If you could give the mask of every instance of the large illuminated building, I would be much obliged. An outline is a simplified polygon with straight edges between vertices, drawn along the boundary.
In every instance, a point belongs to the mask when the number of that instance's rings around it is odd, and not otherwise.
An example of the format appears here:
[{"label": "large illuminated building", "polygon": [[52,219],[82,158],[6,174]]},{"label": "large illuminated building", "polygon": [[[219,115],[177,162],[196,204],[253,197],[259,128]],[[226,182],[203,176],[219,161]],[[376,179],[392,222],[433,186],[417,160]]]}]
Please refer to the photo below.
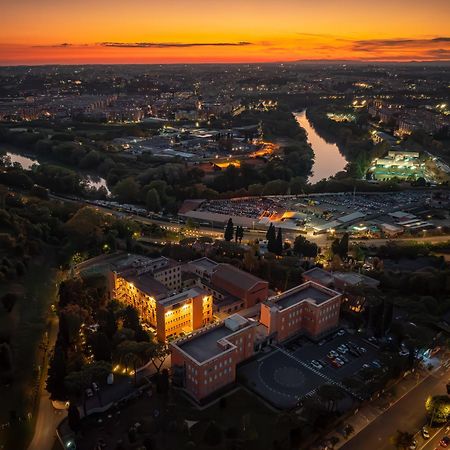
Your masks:
[{"label": "large illuminated building", "polygon": [[199,402],[205,402],[212,395],[232,385],[236,379],[236,365],[252,356],[264,346],[273,342],[283,342],[302,333],[314,339],[320,339],[326,334],[336,329],[338,325],[342,295],[338,292],[311,281],[272,297],[260,303],[260,319],[248,318],[238,314],[234,314],[225,319],[190,335],[170,343],[172,371],[175,383],[184,388],[189,395]]},{"label": "large illuminated building", "polygon": [[118,270],[112,272],[114,297],[122,303],[136,308],[142,320],[156,329],[157,338],[161,341],[191,332],[211,322],[213,317],[212,312],[212,296],[202,289],[196,286],[184,291],[182,287],[180,265],[174,261],[164,257],[152,259],[148,258],[136,257],[131,262]]}]

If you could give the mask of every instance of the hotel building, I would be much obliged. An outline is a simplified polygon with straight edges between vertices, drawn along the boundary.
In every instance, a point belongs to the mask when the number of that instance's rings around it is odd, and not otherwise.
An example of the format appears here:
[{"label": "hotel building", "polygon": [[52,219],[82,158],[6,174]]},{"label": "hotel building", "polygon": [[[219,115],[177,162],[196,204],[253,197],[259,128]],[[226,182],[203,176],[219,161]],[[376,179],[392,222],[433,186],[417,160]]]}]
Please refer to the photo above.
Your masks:
[{"label": "hotel building", "polygon": [[163,257],[153,259],[139,257],[133,259],[131,263],[117,271],[112,272],[114,297],[122,303],[136,308],[142,320],[155,328],[158,340],[162,341],[179,335],[188,333],[212,322],[213,316],[212,312],[213,306],[212,296],[202,289],[195,286],[182,292],[181,271],[181,266],[174,261]]}]

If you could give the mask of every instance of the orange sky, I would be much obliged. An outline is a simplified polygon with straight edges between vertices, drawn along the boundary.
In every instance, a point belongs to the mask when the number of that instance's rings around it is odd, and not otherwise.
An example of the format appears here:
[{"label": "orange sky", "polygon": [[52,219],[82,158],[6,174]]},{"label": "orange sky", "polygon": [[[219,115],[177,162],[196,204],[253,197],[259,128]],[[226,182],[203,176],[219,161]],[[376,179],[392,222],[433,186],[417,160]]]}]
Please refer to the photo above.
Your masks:
[{"label": "orange sky", "polygon": [[303,59],[423,60],[450,59],[450,0],[185,0],[1,0],[2,24],[0,28],[0,64],[107,63],[243,62],[284,61]]}]

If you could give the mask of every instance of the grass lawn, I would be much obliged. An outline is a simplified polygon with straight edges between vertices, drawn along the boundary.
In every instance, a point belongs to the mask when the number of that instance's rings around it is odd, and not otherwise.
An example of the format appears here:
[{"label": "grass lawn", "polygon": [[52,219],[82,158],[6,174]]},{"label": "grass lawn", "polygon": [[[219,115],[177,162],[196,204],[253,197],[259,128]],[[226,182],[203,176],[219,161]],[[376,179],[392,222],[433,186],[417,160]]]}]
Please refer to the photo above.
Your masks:
[{"label": "grass lawn", "polygon": [[[9,386],[0,386],[1,407],[0,412],[0,424],[7,422],[11,411],[15,411],[18,416],[27,417],[32,412],[35,389],[39,376],[43,353],[39,346],[45,339],[45,335],[48,325],[48,317],[50,304],[55,302],[57,291],[56,282],[58,278],[58,272],[51,268],[49,261],[39,260],[30,264],[26,275],[11,283],[0,286],[0,296],[9,291],[16,292],[21,297],[9,315],[0,307],[0,330],[3,335],[9,336],[14,359],[14,380]],[[0,444],[5,437],[0,434]],[[23,436],[28,433],[14,433]],[[27,432],[31,427],[25,426]],[[17,444],[16,449],[22,448]]]},{"label": "grass lawn", "polygon": [[[138,449],[149,436],[155,450],[181,450],[190,448],[201,449],[229,449],[233,443],[239,442],[247,450],[271,448],[274,440],[286,441],[289,430],[289,422],[263,404],[255,396],[241,389],[226,397],[225,404],[217,403],[203,410],[199,410],[176,391],[166,400],[155,394],[151,396],[146,394],[122,407],[111,410],[99,416],[90,418],[84,424],[76,447],[81,450],[91,450],[100,438],[107,444],[107,448],[114,448],[121,439],[125,449]],[[206,444],[204,440],[205,431],[211,420],[217,423],[222,432],[223,438],[220,444],[213,447]],[[137,433],[135,442],[129,442],[128,429],[136,423],[141,423],[141,430]],[[192,425],[189,431],[187,424]]]}]

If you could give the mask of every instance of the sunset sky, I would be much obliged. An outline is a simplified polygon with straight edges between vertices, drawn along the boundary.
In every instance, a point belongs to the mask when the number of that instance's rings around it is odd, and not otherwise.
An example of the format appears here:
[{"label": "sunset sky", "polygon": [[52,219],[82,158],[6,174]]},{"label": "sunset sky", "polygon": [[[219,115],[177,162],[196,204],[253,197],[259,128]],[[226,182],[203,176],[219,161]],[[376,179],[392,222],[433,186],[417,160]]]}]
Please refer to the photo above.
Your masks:
[{"label": "sunset sky", "polygon": [[413,60],[450,60],[450,0],[177,0],[0,0],[1,21],[0,34],[0,65],[26,64],[123,63],[255,62],[313,59],[339,59],[404,61]]}]

